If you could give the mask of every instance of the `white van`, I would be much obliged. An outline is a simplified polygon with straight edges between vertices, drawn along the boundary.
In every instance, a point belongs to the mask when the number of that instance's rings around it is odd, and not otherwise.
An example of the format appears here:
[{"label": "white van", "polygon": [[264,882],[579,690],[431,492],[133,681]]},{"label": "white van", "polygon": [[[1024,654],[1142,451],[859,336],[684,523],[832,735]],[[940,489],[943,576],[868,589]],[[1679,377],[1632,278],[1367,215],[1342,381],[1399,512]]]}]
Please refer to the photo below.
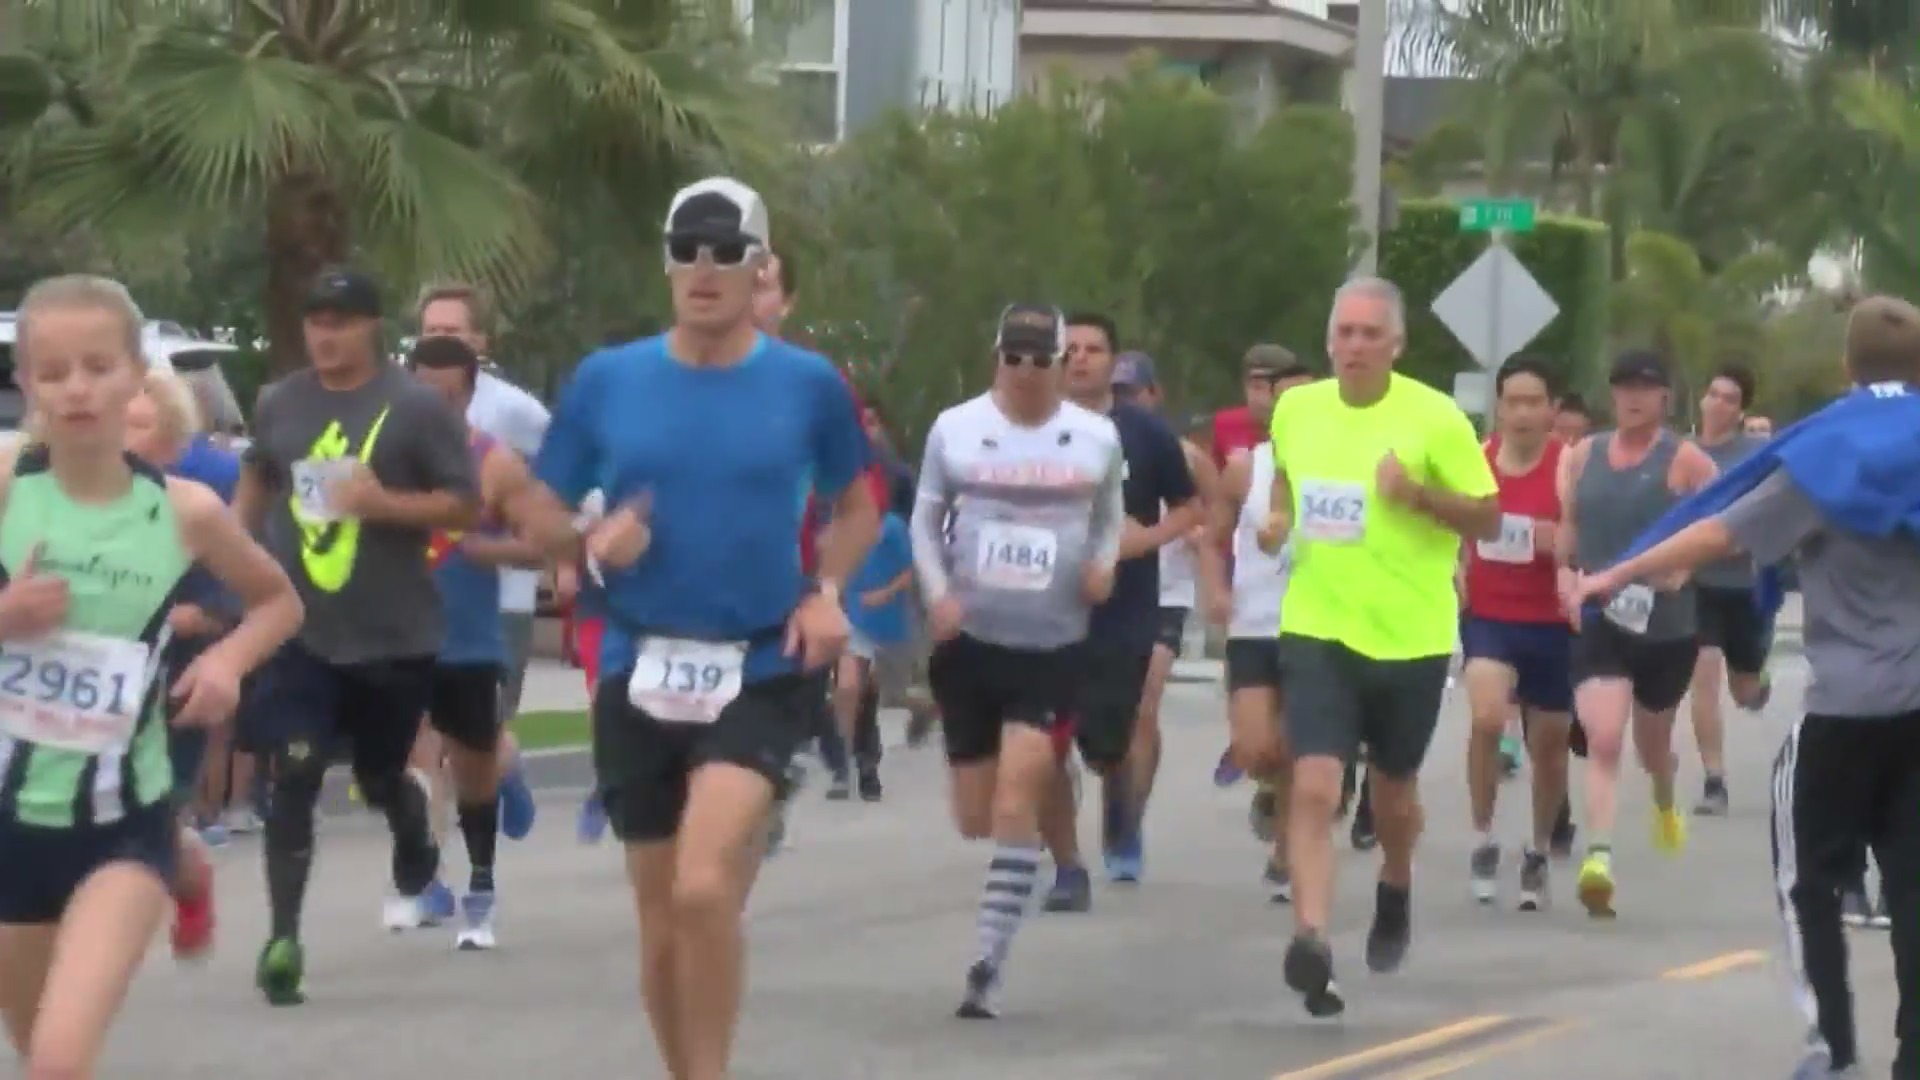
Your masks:
[{"label": "white van", "polygon": [[[235,346],[199,339],[177,323],[165,320],[150,320],[143,329],[143,350],[150,364],[176,373],[194,387],[197,399],[210,414],[204,419],[210,431],[236,434],[244,424],[243,414],[220,366],[223,359],[239,352]],[[16,315],[12,312],[0,312],[0,430],[16,430],[24,416],[24,401],[14,380],[13,348],[16,337]]]}]

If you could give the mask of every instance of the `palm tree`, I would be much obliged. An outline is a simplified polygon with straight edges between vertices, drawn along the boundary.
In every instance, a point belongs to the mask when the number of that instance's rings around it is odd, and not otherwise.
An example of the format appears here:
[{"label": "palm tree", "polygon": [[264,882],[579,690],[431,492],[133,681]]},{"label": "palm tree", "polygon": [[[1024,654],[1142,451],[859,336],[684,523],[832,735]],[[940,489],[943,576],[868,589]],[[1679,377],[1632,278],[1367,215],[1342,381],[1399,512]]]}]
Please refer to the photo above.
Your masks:
[{"label": "palm tree", "polygon": [[1860,178],[1856,191],[1863,213],[1856,226],[1864,254],[1867,274],[1874,285],[1920,299],[1920,89],[1904,87],[1888,79],[1863,73],[1853,75],[1843,83],[1839,99],[1840,112],[1867,141],[1872,170]]},{"label": "palm tree", "polygon": [[0,116],[11,112],[6,95],[41,107],[30,131],[16,138],[9,157],[22,211],[53,229],[86,228],[125,247],[237,221],[258,222],[266,255],[265,312],[272,357],[280,370],[299,363],[298,302],[316,271],[329,264],[363,258],[402,282],[445,274],[486,281],[508,296],[529,287],[549,261],[555,214],[592,213],[612,238],[656,221],[660,198],[693,158],[749,150],[766,140],[730,0],[16,0],[29,58],[0,65]]},{"label": "palm tree", "polygon": [[1486,132],[1492,156],[1508,159],[1521,150],[1551,147],[1556,174],[1564,171],[1573,183],[1573,207],[1584,216],[1601,216],[1603,173],[1619,161],[1621,131],[1638,108],[1670,91],[1664,81],[1710,52],[1721,61],[1760,46],[1770,0],[1459,0],[1401,0],[1404,59],[1418,69],[1469,78],[1481,91],[1475,113],[1494,119]]}]

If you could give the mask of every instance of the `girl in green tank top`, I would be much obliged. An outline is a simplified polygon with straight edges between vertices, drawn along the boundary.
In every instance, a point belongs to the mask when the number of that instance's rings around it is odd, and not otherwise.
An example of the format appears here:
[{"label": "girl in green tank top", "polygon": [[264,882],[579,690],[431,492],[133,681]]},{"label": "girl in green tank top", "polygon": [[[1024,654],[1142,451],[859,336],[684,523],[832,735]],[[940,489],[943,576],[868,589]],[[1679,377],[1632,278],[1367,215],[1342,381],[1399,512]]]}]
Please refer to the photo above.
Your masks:
[{"label": "girl in green tank top", "polygon": [[[34,442],[0,453],[0,985],[45,987],[39,1000],[0,999],[9,1035],[31,1074],[91,1077],[110,1019],[95,1014],[99,1000],[120,1000],[167,906],[178,859],[166,724],[206,726],[226,722],[238,700],[239,682],[299,628],[301,606],[286,576],[207,487],[165,477],[124,451],[126,408],[140,390],[145,370],[139,351],[142,318],[123,288],[102,278],[67,277],[45,280],[30,291],[19,313],[15,365],[38,429]],[[161,661],[178,582],[197,561],[240,596],[247,609],[240,626],[180,673],[165,671]]]}]

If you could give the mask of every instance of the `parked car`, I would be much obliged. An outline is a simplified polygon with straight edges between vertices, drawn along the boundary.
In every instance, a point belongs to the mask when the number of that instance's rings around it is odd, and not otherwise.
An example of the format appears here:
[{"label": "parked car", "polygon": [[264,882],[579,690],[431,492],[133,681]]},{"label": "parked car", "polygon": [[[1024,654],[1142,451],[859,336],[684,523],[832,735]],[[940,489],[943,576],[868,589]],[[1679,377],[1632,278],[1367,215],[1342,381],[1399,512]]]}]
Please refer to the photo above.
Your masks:
[{"label": "parked car", "polygon": [[[177,373],[195,389],[197,399],[209,413],[204,419],[210,430],[234,435],[244,426],[243,413],[220,365],[225,358],[239,352],[235,346],[198,338],[174,321],[150,320],[143,329],[143,350],[150,365]],[[24,419],[25,403],[14,377],[13,349],[17,333],[15,312],[0,312],[0,430],[16,430]]]}]

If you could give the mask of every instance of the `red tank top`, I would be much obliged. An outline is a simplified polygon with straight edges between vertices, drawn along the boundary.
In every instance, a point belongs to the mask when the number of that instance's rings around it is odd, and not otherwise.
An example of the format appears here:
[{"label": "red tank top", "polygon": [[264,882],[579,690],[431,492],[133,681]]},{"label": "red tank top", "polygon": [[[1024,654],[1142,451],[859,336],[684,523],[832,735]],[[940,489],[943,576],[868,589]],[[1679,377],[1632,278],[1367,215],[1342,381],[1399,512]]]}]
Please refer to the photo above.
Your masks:
[{"label": "red tank top", "polygon": [[1486,443],[1484,452],[1497,477],[1499,506],[1503,516],[1503,543],[1469,541],[1466,581],[1469,613],[1474,617],[1506,622],[1555,624],[1567,621],[1558,599],[1555,563],[1550,553],[1536,552],[1530,560],[1522,562],[1497,557],[1525,531],[1513,529],[1507,519],[1513,516],[1558,524],[1563,513],[1557,489],[1558,466],[1564,447],[1556,440],[1549,440],[1540,461],[1531,471],[1519,476],[1504,475],[1497,466],[1499,440],[1497,435]]}]

